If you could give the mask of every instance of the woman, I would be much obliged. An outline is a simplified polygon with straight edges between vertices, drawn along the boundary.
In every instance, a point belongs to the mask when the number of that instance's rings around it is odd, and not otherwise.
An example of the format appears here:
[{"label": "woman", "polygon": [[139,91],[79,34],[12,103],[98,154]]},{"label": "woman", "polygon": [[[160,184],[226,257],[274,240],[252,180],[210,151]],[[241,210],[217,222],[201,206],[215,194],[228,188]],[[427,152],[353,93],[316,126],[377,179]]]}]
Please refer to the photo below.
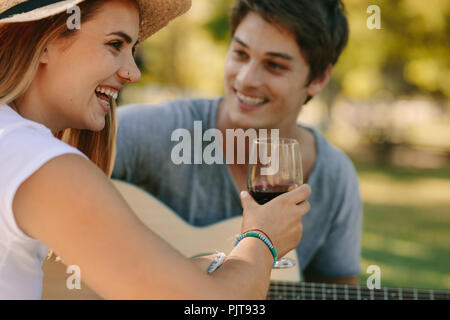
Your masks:
[{"label": "woman", "polygon": [[[41,265],[49,247],[59,254],[66,263],[78,265],[87,284],[103,298],[176,299],[236,299],[265,298],[274,255],[266,243],[255,237],[245,237],[232,250],[219,270],[209,274],[205,271],[215,257],[197,261],[186,259],[143,225],[108,179],[114,155],[114,101],[123,85],[137,81],[141,76],[132,56],[137,44],[164,26],[170,20],[187,10],[190,0],[159,1],[131,0],[94,0],[40,1],[6,0],[0,7],[0,299],[40,299],[42,278]],[[248,194],[241,196],[244,212],[241,232],[255,229],[270,238],[280,257],[297,246],[301,236],[301,217],[310,209],[307,200],[311,190],[306,185],[283,195],[263,206],[258,206]],[[81,12],[81,29],[69,28],[68,22],[77,11],[65,11],[76,4]]]}]

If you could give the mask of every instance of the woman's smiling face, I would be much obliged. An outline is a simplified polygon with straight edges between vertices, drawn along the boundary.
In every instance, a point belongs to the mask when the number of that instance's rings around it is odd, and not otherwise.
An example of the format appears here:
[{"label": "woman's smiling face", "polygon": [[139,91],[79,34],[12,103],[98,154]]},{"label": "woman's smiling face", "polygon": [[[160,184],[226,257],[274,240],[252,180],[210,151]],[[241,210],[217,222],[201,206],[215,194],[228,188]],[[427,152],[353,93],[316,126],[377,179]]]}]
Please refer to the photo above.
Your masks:
[{"label": "woman's smiling face", "polygon": [[40,61],[40,65],[35,79],[37,84],[34,95],[46,112],[45,123],[48,127],[58,130],[66,128],[88,129],[94,131],[101,131],[105,124],[105,116],[111,107],[110,102],[111,98],[116,98],[124,83],[139,81],[141,74],[135,63],[133,56],[139,33],[139,9],[133,0],[111,0],[102,5],[91,19],[81,24],[81,28],[77,31],[73,37],[56,39],[48,44],[47,49]]}]

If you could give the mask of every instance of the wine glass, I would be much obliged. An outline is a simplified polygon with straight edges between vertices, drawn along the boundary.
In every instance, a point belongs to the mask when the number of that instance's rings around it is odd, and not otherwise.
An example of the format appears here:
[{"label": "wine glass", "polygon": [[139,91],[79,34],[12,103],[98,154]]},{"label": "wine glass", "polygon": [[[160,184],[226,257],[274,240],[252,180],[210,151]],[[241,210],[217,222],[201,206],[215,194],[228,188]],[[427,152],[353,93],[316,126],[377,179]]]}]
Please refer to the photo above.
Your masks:
[{"label": "wine glass", "polygon": [[[252,141],[250,148],[250,154],[247,178],[247,187],[249,192],[252,196],[259,204],[263,204],[284,193],[292,190],[299,186],[303,183],[303,177],[301,156],[299,143],[296,139],[280,138],[257,138]],[[294,260],[287,258],[281,258],[274,263],[273,268],[279,269],[292,267],[296,264]]]}]

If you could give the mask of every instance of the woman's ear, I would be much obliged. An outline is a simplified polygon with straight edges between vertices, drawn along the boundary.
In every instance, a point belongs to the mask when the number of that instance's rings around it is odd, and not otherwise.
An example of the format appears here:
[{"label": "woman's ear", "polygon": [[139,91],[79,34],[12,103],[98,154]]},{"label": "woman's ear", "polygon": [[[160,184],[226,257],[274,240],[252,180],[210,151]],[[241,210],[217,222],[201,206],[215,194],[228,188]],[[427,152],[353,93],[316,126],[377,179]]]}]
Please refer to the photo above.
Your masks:
[{"label": "woman's ear", "polygon": [[325,72],[323,76],[316,79],[307,87],[307,91],[308,95],[312,97],[315,96],[321,92],[321,91],[327,84],[330,79],[332,73],[332,69],[333,69],[332,65],[330,64]]},{"label": "woman's ear", "polygon": [[48,50],[49,49],[45,48],[40,58],[39,62],[44,64],[48,64]]}]

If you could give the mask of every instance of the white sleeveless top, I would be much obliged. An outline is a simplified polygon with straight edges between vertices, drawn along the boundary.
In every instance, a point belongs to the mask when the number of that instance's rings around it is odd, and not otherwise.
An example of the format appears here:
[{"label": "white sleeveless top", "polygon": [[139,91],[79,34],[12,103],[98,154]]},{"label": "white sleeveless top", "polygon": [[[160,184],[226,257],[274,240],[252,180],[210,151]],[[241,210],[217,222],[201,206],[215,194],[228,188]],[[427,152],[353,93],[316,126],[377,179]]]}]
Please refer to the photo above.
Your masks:
[{"label": "white sleeveless top", "polygon": [[42,289],[42,263],[49,249],[40,241],[29,237],[17,226],[12,208],[13,200],[16,192],[20,185],[49,160],[62,154],[73,153],[84,156],[81,152],[54,137],[49,129],[43,125],[24,118],[6,104],[0,104],[0,299],[41,299]]}]

